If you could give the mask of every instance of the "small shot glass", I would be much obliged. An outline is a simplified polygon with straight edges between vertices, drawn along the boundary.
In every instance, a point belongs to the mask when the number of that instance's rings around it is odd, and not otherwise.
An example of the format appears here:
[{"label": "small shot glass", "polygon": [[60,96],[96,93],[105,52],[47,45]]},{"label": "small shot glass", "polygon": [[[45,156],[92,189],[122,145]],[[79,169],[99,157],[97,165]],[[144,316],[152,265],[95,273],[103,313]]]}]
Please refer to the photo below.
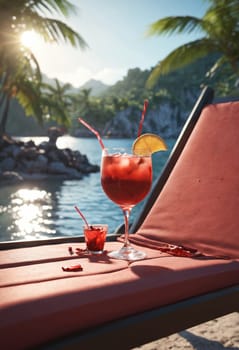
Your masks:
[{"label": "small shot glass", "polygon": [[88,252],[92,253],[93,254],[102,254],[104,250],[104,245],[106,240],[106,236],[108,231],[108,225],[104,224],[92,224],[87,227],[86,225],[83,226],[84,234],[86,245]]}]

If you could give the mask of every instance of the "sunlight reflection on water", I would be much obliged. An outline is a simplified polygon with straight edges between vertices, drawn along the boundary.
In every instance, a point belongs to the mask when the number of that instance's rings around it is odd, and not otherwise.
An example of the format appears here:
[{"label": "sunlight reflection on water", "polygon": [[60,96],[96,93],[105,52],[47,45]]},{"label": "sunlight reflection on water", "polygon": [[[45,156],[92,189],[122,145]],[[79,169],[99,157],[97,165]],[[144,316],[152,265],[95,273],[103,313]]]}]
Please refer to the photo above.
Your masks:
[{"label": "sunlight reflection on water", "polygon": [[[25,239],[42,238],[46,235],[50,235],[56,232],[50,228],[53,223],[51,219],[52,214],[51,213],[53,208],[51,202],[51,194],[43,190],[22,188],[17,191],[11,195],[11,201],[10,206],[12,209],[12,215],[17,231],[12,233],[12,239]],[[41,235],[43,231],[45,234]]]}]

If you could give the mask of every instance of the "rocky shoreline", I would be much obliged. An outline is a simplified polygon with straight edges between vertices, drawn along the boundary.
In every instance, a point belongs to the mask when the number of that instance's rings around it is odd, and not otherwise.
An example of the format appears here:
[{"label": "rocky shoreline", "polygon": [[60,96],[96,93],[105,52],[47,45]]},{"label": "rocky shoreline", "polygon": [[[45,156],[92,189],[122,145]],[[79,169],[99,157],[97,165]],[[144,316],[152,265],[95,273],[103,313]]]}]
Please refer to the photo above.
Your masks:
[{"label": "rocky shoreline", "polygon": [[86,155],[81,154],[81,152],[67,148],[61,149],[57,148],[56,143],[56,138],[61,135],[52,133],[49,136],[49,141],[43,142],[41,144],[37,145],[31,140],[27,142],[19,141],[15,139],[7,137],[2,137],[0,144],[0,184],[9,184],[32,180],[59,179],[82,179],[85,175],[96,172],[100,170],[99,166],[90,163]]}]

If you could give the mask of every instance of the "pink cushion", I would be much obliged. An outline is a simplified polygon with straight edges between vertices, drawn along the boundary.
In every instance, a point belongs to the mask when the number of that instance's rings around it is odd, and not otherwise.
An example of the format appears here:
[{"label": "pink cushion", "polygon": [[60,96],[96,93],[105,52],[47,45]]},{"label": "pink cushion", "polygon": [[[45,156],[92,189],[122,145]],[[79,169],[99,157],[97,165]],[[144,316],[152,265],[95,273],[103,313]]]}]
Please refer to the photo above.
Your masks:
[{"label": "pink cushion", "polygon": [[[85,256],[74,258],[68,258],[67,244],[40,247],[0,251],[0,298],[1,303],[0,320],[1,348],[10,350],[26,349],[69,334],[132,314],[175,302],[203,293],[239,283],[239,261],[206,258],[196,259],[169,256],[164,253],[146,248],[142,248],[148,253],[148,259],[129,264],[125,261],[111,260],[103,257],[93,258]],[[79,263],[83,266],[83,271],[75,272],[63,272],[61,266]],[[106,249],[111,250],[120,247],[123,243],[115,242],[106,242]],[[57,251],[61,259],[54,258],[49,262],[49,256],[56,257]],[[37,249],[42,258],[40,263],[36,255]],[[22,259],[25,254],[26,264]]]},{"label": "pink cushion", "polygon": [[162,192],[136,235],[132,240],[138,243],[156,248],[159,241],[191,247],[205,254],[235,258],[239,258],[239,102],[234,102],[207,106],[204,110],[184,150]]}]

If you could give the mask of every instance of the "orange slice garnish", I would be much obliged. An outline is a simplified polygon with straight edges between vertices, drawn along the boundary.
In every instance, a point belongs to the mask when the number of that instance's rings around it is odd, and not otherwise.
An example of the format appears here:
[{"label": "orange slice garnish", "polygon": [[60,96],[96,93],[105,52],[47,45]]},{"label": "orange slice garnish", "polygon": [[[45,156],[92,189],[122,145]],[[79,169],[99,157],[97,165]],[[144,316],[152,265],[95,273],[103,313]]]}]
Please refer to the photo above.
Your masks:
[{"label": "orange slice garnish", "polygon": [[151,154],[159,151],[163,151],[167,150],[167,146],[164,140],[159,136],[155,134],[147,133],[145,133],[138,137],[134,142],[132,148],[134,154],[137,155],[142,155]]}]

